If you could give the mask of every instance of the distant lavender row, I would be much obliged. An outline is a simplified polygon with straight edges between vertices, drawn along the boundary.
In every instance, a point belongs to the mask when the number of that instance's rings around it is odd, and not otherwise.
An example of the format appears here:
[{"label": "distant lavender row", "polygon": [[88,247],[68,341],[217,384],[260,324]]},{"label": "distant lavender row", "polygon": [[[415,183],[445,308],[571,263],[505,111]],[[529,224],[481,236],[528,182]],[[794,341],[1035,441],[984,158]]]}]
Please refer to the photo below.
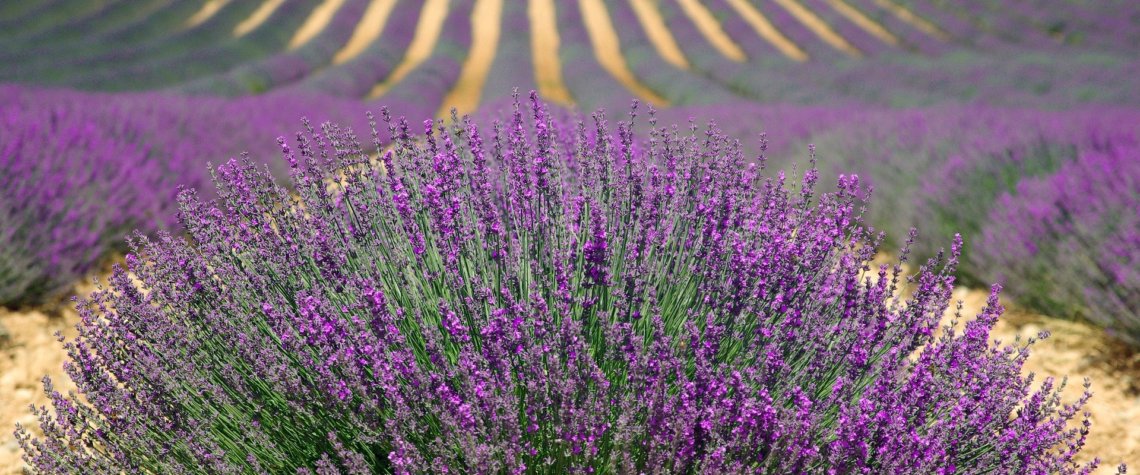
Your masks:
[{"label": "distant lavender row", "polygon": [[[797,1],[868,58],[856,60],[829,43],[778,2],[751,2],[780,32],[812,58],[806,63],[791,61],[758,34],[727,1],[704,2],[721,27],[748,57],[741,63],[725,58],[674,1],[656,4],[692,68],[684,71],[667,64],[647,42],[626,1],[607,2],[629,63],[639,80],[675,105],[746,99],[785,103],[825,103],[836,100],[903,106],[963,101],[1005,105],[1062,107],[1082,103],[1140,104],[1140,97],[1129,80],[1140,75],[1140,61],[1128,49],[1140,39],[1140,9],[1125,0],[1070,2],[1038,0],[980,1],[961,7],[941,0],[893,0],[944,31],[946,36],[904,20],[875,0],[844,0],[845,10],[865,17],[898,39],[897,46],[875,37],[828,0]],[[398,2],[380,38],[351,62],[330,64],[359,22],[367,0],[349,0],[336,11],[331,23],[306,45],[290,51],[288,41],[318,4],[316,0],[285,1],[262,26],[239,38],[232,35],[236,24],[251,15],[259,2],[227,2],[207,21],[188,30],[175,23],[191,2],[147,0],[135,11],[122,2],[80,8],[84,2],[66,2],[58,8],[74,13],[77,18],[56,17],[54,9],[30,8],[18,16],[28,23],[0,20],[0,81],[20,81],[102,90],[131,90],[164,88],[231,95],[258,93],[289,85],[359,99],[388,77],[406,51],[423,9],[419,2]],[[563,80],[583,109],[623,102],[630,92],[599,67],[575,3],[556,2]],[[451,7],[440,41],[430,57],[391,91],[393,103],[413,105],[442,97],[453,85],[470,43],[471,2],[460,2]],[[528,58],[530,29],[525,2],[507,3],[498,67],[485,89],[488,100],[513,86],[528,88],[534,74],[527,61],[503,63],[502,59]],[[441,104],[423,105],[432,112]]]},{"label": "distant lavender row", "polygon": [[1051,44],[1063,44],[1134,53],[1136,43],[1140,38],[1140,4],[1127,0],[1108,0],[1093,2],[1042,0],[986,0],[963,3],[943,0],[894,0],[932,19],[966,24],[976,32],[1035,47]]},{"label": "distant lavender row", "polygon": [[[284,52],[291,37],[318,3],[314,0],[284,2],[270,18],[270,28],[259,28],[239,38],[233,35],[234,28],[256,8],[259,2],[229,2],[207,22],[192,29],[173,28],[164,36],[119,48],[106,48],[117,43],[102,42],[104,48],[100,51],[58,60],[49,52],[40,54],[40,45],[47,42],[38,42],[27,45],[13,45],[8,68],[0,72],[0,80],[53,85],[65,85],[76,88],[114,91],[151,89],[172,86],[203,77],[223,73],[248,62],[260,60]],[[90,21],[99,21],[96,15]]]},{"label": "distant lavender row", "polygon": [[201,187],[210,182],[204,164],[221,161],[245,151],[264,154],[274,149],[272,141],[254,139],[267,135],[287,133],[301,110],[324,110],[324,118],[349,119],[360,105],[317,96],[270,96],[230,101],[155,94],[97,94],[0,86],[0,162],[4,171],[0,184],[0,306],[42,302],[65,290],[104,258],[110,249],[124,246],[123,235],[137,227],[146,233],[174,225],[172,210],[175,186]]},{"label": "distant lavender row", "polygon": [[219,95],[236,96],[261,93],[277,88],[299,82],[330,66],[336,54],[352,35],[370,0],[346,0],[335,13],[327,26],[318,34],[295,49],[289,49],[258,59],[241,63],[223,73],[207,76],[178,86],[178,90],[190,93],[207,93]]},{"label": "distant lavender row", "polygon": [[[870,208],[870,222],[896,235],[914,224],[931,236],[927,244],[960,232],[967,237],[960,277],[973,286],[1000,279],[1017,302],[1047,314],[1064,317],[1084,316],[1137,343],[1140,326],[1135,320],[1137,284],[1125,270],[1136,257],[1125,250],[1140,232],[1140,224],[1134,219],[1140,195],[1134,187],[1140,170],[1134,145],[1140,136],[1140,112],[1128,109],[1082,108],[1062,112],[976,107],[941,107],[906,111],[876,111],[868,108],[847,115],[855,123],[802,134],[802,141],[813,141],[824,151],[819,158],[829,169],[857,171],[876,188],[877,205]],[[914,248],[919,256],[933,256],[939,247],[921,243]]]},{"label": "distant lavender row", "polygon": [[1123,140],[1109,141],[1081,150],[1076,160],[1063,164],[1054,174],[1020,181],[1015,189],[1002,194],[988,216],[971,259],[973,266],[1003,280],[1019,299],[1039,308],[1057,309],[1067,315],[1076,315],[1098,323],[1120,338],[1140,347],[1140,149],[1134,136]]},{"label": "distant lavender row", "polygon": [[1077,474],[1095,469],[1075,463],[1090,422],[1078,416],[1090,393],[1066,404],[1050,378],[1036,389],[1020,374],[1028,346],[992,347],[988,333],[1002,312],[996,289],[980,314],[960,331],[933,335],[950,301],[960,242],[909,278],[914,292],[900,301],[901,267],[884,265],[866,275],[878,241],[861,224],[859,178],[842,176],[831,193],[816,194],[817,172],[767,174],[720,133],[654,127],[644,136],[629,121],[612,128],[601,113],[577,126],[552,119],[537,105],[495,125],[390,122],[366,149],[352,133],[331,124],[298,136],[296,150],[281,142],[296,193],[287,192],[246,160],[233,160],[217,168],[218,201],[203,201],[191,190],[179,195],[180,217],[191,238],[141,239],[106,289],[81,302],[80,337],[65,344],[71,360],[65,368],[84,396],[63,396],[44,379],[54,410],[35,409],[43,436],[17,428],[17,438],[34,473],[397,473],[988,473]]},{"label": "distant lavender row", "polygon": [[[174,173],[168,173],[145,145],[114,137],[98,122],[58,108],[6,103],[0,111],[0,190],[0,305],[37,302],[66,288],[100,261],[111,245],[134,226],[147,226],[145,232],[169,225],[173,217],[170,212]],[[199,186],[205,182],[200,179],[187,184]]]}]

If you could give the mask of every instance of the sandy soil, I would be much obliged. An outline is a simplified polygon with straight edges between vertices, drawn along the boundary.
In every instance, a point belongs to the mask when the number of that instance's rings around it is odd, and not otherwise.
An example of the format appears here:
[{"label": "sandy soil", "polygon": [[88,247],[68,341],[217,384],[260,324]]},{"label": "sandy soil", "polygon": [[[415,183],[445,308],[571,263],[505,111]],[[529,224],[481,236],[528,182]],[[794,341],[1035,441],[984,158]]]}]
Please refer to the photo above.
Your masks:
[{"label": "sandy soil", "polygon": [[[1042,330],[1048,330],[1052,336],[1034,346],[1026,370],[1038,373],[1038,381],[1044,376],[1069,376],[1071,382],[1066,392],[1069,401],[1078,397],[1083,377],[1091,377],[1095,394],[1089,408],[1093,425],[1084,454],[1087,460],[1095,455],[1105,460],[1098,473],[1113,473],[1113,468],[1122,461],[1140,468],[1140,356],[1109,340],[1102,331],[1091,326],[1018,311],[1011,309],[995,328],[992,337],[1009,343],[1017,334],[1025,338],[1037,335]],[[35,419],[27,409],[30,404],[47,404],[40,381],[44,374],[51,375],[58,388],[65,391],[74,388],[61,369],[64,353],[54,334],[58,332],[71,339],[76,333],[74,326],[79,318],[73,310],[67,309],[58,316],[50,316],[41,311],[13,312],[0,310],[0,323],[10,331],[9,341],[0,344],[0,475],[18,474],[23,464],[11,430],[16,422],[35,428]],[[964,315],[974,315],[984,305],[987,293],[982,290],[959,288],[954,297],[964,301]]]},{"label": "sandy soil", "polygon": [[0,474],[19,474],[24,465],[13,433],[15,424],[38,428],[35,416],[30,413],[29,406],[33,404],[39,406],[48,404],[48,399],[44,393],[41,380],[44,375],[50,375],[57,389],[62,392],[74,390],[74,386],[61,368],[65,360],[65,353],[54,335],[58,331],[68,338],[74,338],[77,333],[74,327],[79,317],[73,309],[68,309],[57,316],[50,316],[41,311],[13,312],[0,309],[0,322],[11,334],[6,342],[0,342],[0,435]]}]

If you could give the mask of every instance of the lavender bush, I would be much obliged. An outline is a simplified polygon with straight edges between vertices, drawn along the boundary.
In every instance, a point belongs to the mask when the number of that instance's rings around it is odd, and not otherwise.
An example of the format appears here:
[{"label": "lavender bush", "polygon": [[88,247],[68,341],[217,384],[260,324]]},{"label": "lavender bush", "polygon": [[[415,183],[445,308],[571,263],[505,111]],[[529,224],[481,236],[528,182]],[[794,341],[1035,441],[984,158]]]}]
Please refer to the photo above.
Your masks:
[{"label": "lavender bush", "polygon": [[374,150],[365,151],[351,132],[329,124],[297,136],[297,151],[280,141],[297,193],[288,193],[247,160],[231,160],[215,169],[219,200],[207,203],[189,189],[179,195],[180,217],[190,237],[133,238],[134,251],[111,278],[110,287],[80,302],[80,336],[66,345],[71,359],[66,368],[83,395],[63,396],[45,384],[56,411],[38,408],[43,437],[16,431],[34,472],[485,473],[744,473],[1088,473],[1074,462],[1089,425],[1069,426],[1089,396],[1064,405],[1051,379],[1037,389],[1019,374],[1028,348],[990,346],[988,332],[1002,311],[995,292],[985,310],[959,332],[933,333],[949,301],[960,240],[945,259],[934,259],[907,280],[914,293],[904,301],[900,293],[901,267],[868,267],[879,239],[861,226],[858,178],[840,177],[835,191],[816,195],[814,168],[798,180],[763,174],[763,163],[746,160],[737,143],[715,132],[656,127],[638,140],[631,121],[612,130],[601,112],[574,128],[552,118],[536,103],[485,133],[470,119],[446,127],[425,121],[426,139],[411,139],[417,129],[384,113],[390,143],[373,134]]},{"label": "lavender bush", "polygon": [[[1136,285],[1129,270],[1134,266],[1132,252],[1137,225],[1127,210],[1140,201],[1131,183],[1138,169],[1128,157],[1140,133],[1136,112],[1128,109],[1080,108],[1059,112],[1035,110],[970,107],[887,112],[864,109],[850,118],[858,127],[829,126],[821,133],[802,133],[801,142],[814,141],[843,154],[823,154],[820,162],[827,164],[823,176],[833,176],[843,170],[855,171],[877,190],[876,204],[868,215],[868,222],[897,235],[916,223],[929,236],[944,240],[959,232],[978,239],[963,248],[964,262],[958,269],[958,280],[972,286],[1001,281],[1016,304],[1055,317],[1088,319],[1135,346]],[[935,244],[919,242],[911,249],[919,259],[932,257],[940,250]],[[795,134],[794,119],[780,125]],[[887,240],[893,246],[902,246],[901,240]],[[764,120],[761,113],[747,117]]]},{"label": "lavender bush", "polygon": [[[1114,143],[1133,140],[1140,132],[1140,118],[1134,110],[1110,108],[1075,108],[1063,112],[971,106],[967,107],[943,107],[898,111],[866,109],[850,112],[854,126],[837,125],[804,135],[804,139],[844,153],[826,153],[821,157],[828,169],[826,175],[833,176],[844,171],[855,171],[877,190],[877,202],[882,206],[872,208],[869,222],[897,236],[914,224],[937,239],[948,239],[958,231],[968,236],[980,236],[999,196],[1014,191],[1021,181],[1052,175],[1065,164],[1074,161],[1082,150],[1099,150]],[[959,273],[975,286],[996,278],[988,269],[973,266],[974,259],[967,259]],[[919,242],[915,249],[920,259],[932,256],[939,250],[936,244]]]}]

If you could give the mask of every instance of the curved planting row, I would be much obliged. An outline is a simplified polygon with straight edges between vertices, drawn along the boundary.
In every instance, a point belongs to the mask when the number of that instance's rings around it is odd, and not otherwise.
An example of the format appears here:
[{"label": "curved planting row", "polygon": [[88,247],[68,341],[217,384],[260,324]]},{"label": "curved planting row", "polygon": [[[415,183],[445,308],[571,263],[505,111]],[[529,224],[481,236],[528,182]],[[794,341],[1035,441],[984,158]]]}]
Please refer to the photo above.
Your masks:
[{"label": "curved planting row", "polygon": [[189,93],[210,93],[231,96],[260,93],[304,80],[321,70],[330,67],[335,56],[349,40],[371,0],[346,0],[337,9],[327,24],[314,36],[297,45],[296,39],[290,41],[287,51],[242,63],[224,73],[203,78],[178,86],[178,90]]},{"label": "curved planting row", "polygon": [[1140,148],[1133,136],[1120,139],[1101,138],[1101,142],[1080,150],[1075,159],[1061,165],[1053,174],[1021,180],[1015,189],[1003,192],[986,218],[970,265],[1007,282],[1014,295],[1032,308],[1047,309],[1058,314],[1082,317],[1106,328],[1111,334],[1140,347],[1140,208],[1136,205],[1140,197]]},{"label": "curved planting row", "polygon": [[[210,36],[217,40],[204,44],[187,44],[182,41],[163,42],[173,48],[163,48],[157,57],[125,50],[119,50],[104,58],[95,58],[96,64],[89,62],[77,67],[78,77],[72,85],[80,88],[121,90],[132,89],[150,89],[174,86],[196,79],[226,72],[245,64],[283,53],[309,17],[321,4],[316,0],[287,2],[277,9],[262,27],[238,38],[233,31],[242,18],[230,15],[228,22],[207,22],[201,26],[221,30]],[[253,2],[233,2],[251,7],[256,6]]]},{"label": "curved planting row", "polygon": [[[16,39],[7,40],[10,49],[0,52],[0,58],[31,63],[46,63],[45,57],[50,57],[54,64],[61,65],[79,58],[98,55],[105,52],[108,44],[114,44],[116,48],[128,48],[143,43],[158,40],[183,27],[188,19],[203,7],[196,2],[168,2],[154,3],[141,8],[131,2],[124,2],[126,8],[116,16],[122,17],[116,21],[114,13],[106,12],[84,18],[80,21],[65,23],[56,28],[39,32],[34,35],[23,35]],[[30,57],[25,53],[29,50],[35,50],[36,56]]]},{"label": "curved planting row", "polygon": [[474,2],[458,2],[448,6],[449,10],[437,40],[429,56],[395,84],[387,83],[388,89],[379,95],[375,90],[368,97],[379,103],[404,105],[407,116],[414,117],[431,117],[436,113],[445,95],[454,87],[468,53],[472,38],[472,23],[471,16]]},{"label": "curved planting row", "polygon": [[37,409],[42,436],[19,428],[17,437],[35,473],[143,472],[388,473],[900,473],[1089,473],[1097,464],[1076,464],[1086,432],[1071,428],[1091,393],[1066,403],[1051,378],[1036,390],[1020,373],[1029,352],[1025,346],[993,347],[988,333],[1002,312],[996,289],[981,313],[961,330],[933,335],[952,295],[958,242],[945,260],[930,261],[914,276],[911,297],[898,298],[901,266],[878,266],[878,279],[864,279],[877,242],[859,218],[859,179],[843,176],[831,192],[817,194],[814,168],[798,179],[765,175],[722,134],[653,128],[646,137],[628,122],[611,127],[602,113],[578,127],[551,119],[539,105],[483,130],[470,122],[437,128],[428,120],[426,140],[382,133],[364,150],[351,132],[331,126],[298,137],[295,148],[280,140],[297,195],[290,194],[247,161],[233,160],[217,168],[218,202],[206,202],[187,189],[179,198],[182,222],[192,238],[135,239],[135,248],[110,279],[112,288],[81,302],[80,336],[68,344],[68,372],[85,397],[61,395],[45,380],[55,410]]},{"label": "curved planting row", "polygon": [[[125,137],[117,137],[95,118],[78,117],[60,105],[49,107],[7,102],[0,111],[0,166],[5,171],[0,178],[0,275],[0,304],[9,305],[40,302],[66,289],[95,266],[114,243],[134,226],[154,226],[143,231],[168,226],[173,216],[169,209],[175,184],[165,162],[152,157],[149,149]],[[200,178],[187,184],[199,187],[207,181]],[[161,196],[151,196],[152,190],[161,190]]]},{"label": "curved planting row", "polygon": [[600,66],[595,49],[585,25],[580,5],[569,4],[564,2],[554,2],[561,44],[558,52],[565,84],[576,104],[584,108],[591,108],[618,103],[627,102],[634,94]]},{"label": "curved planting row", "polygon": [[240,23],[253,14],[258,6],[257,2],[230,2],[206,22],[191,29],[177,29],[167,36],[129,47],[105,49],[102,53],[56,62],[38,56],[35,48],[22,48],[19,53],[33,60],[15,62],[17,66],[0,79],[66,85],[87,89],[112,90],[127,90],[148,89],[174,85],[212,74],[219,74],[244,63],[282,52],[293,35],[319,3],[315,0],[287,2],[273,12],[263,26],[239,37],[234,32]]},{"label": "curved planting row", "polygon": [[[1052,316],[1086,318],[1124,339],[1140,345],[1140,322],[1136,318],[1140,283],[1134,274],[1140,223],[1137,215],[1139,163],[1136,159],[1140,117],[1134,110],[1078,109],[1059,112],[975,107],[853,114],[860,126],[840,128],[811,137],[824,150],[844,150],[819,157],[830,168],[859,172],[876,187],[878,207],[871,207],[870,221],[897,236],[914,224],[936,242],[958,232],[967,237],[960,276],[971,285],[1002,280],[1016,302]],[[934,256],[939,247],[919,244],[914,250],[919,257]]]},{"label": "curved planting row", "polygon": [[[1070,43],[1039,32],[1043,19],[1026,14],[1025,0],[1009,9],[981,1],[958,9],[941,0],[729,0],[661,2],[588,1],[557,4],[562,82],[582,107],[619,104],[632,94],[660,105],[730,100],[734,97],[778,102],[824,102],[837,99],[897,105],[963,99],[1019,104],[1035,96],[1066,94],[1080,102],[1136,102],[1111,81],[1135,72],[1136,58],[1107,50],[1057,48]],[[469,53],[473,2],[397,2],[385,21],[363,17],[376,0],[289,0],[263,8],[272,2],[221,2],[211,11],[205,3],[152,0],[141,8],[128,8],[128,2],[110,2],[95,8],[84,2],[66,2],[69,20],[39,20],[0,36],[0,57],[8,60],[0,79],[113,90],[167,88],[190,92],[235,95],[292,87],[357,98],[393,94],[392,103],[436,109],[451,90]],[[506,2],[498,23],[499,41],[487,84],[499,91],[534,83],[537,74],[527,60],[530,2]],[[399,69],[413,53],[413,40],[431,3],[442,3],[447,11],[441,35],[408,72]],[[620,46],[615,53],[584,24],[581,9],[605,9]],[[642,26],[636,8],[646,8],[659,18],[683,60],[668,56]],[[358,30],[370,22],[381,22],[380,31],[350,59],[336,59]],[[1095,29],[1090,19],[1111,16],[1107,10],[1065,6],[1057,11],[1075,10],[1071,28]],[[977,76],[994,67],[1004,68],[1009,85],[992,85]],[[12,7],[14,18],[40,19],[45,9]],[[1027,64],[1007,61],[1025,53],[1025,44],[1044,52]],[[322,14],[332,19],[310,37],[300,31]],[[859,79],[868,74],[897,78],[887,82]],[[1025,29],[1025,38],[1007,41],[994,34],[1015,35]],[[1127,28],[1135,19],[1115,18],[1113,26]],[[1030,89],[1029,94],[1004,94],[1005,88]],[[264,16],[254,29],[242,30],[257,15]],[[605,64],[617,55],[622,65]],[[1055,53],[1061,61],[1045,60]],[[113,44],[115,51],[99,50]]]},{"label": "curved planting row", "polygon": [[297,87],[326,94],[350,97],[366,97],[376,85],[381,83],[392,73],[403,58],[416,33],[417,22],[408,20],[420,16],[424,7],[423,3],[398,1],[391,12],[378,37],[356,56],[332,67],[323,69],[305,78]]},{"label": "curved planting row", "polygon": [[292,124],[303,110],[318,110],[325,114],[313,120],[350,119],[360,107],[356,102],[340,103],[327,97],[295,95],[258,97],[233,101],[154,94],[109,95],[0,86],[0,163],[5,172],[0,180],[0,249],[0,305],[15,306],[47,302],[63,293],[114,250],[124,248],[123,236],[134,229],[147,233],[174,226],[173,198],[176,186],[203,187],[210,181],[204,164],[221,161],[247,151],[259,154],[271,153],[276,144],[258,137],[287,134],[296,128]]},{"label": "curved planting row", "polygon": [[531,25],[528,15],[528,0],[503,0],[501,26],[493,61],[484,82],[480,96],[488,95],[485,91],[496,93],[485,99],[493,99],[494,95],[504,93],[516,88],[523,92],[537,90],[535,66],[532,53]]}]

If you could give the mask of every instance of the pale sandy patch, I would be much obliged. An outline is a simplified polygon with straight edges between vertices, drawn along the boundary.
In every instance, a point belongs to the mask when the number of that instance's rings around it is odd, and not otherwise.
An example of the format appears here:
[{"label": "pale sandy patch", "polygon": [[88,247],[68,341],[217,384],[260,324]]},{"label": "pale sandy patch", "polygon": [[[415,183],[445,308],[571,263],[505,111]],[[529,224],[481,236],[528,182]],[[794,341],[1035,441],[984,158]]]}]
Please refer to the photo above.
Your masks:
[{"label": "pale sandy patch", "polygon": [[[1083,462],[1099,456],[1102,462],[1097,474],[1112,474],[1122,461],[1134,468],[1140,465],[1140,355],[1108,337],[1102,329],[1083,323],[1058,319],[1025,311],[1007,304],[1007,309],[990,334],[992,340],[999,340],[1004,344],[1012,343],[1018,335],[1024,341],[1046,330],[1051,336],[1032,345],[1023,373],[1035,373],[1035,384],[1039,384],[1045,377],[1068,378],[1068,384],[1063,392],[1066,403],[1080,398],[1084,378],[1091,378],[1093,397],[1085,410],[1090,411],[1092,426],[1085,448],[1077,458]],[[989,294],[986,290],[958,287],[953,298],[964,301],[963,316],[967,319],[972,318],[984,307]]]},{"label": "pale sandy patch", "polygon": [[236,25],[233,33],[234,37],[241,37],[260,27],[286,0],[266,0],[244,20]]},{"label": "pale sandy patch", "polygon": [[448,0],[426,0],[422,9],[413,38],[404,57],[387,78],[371,90],[366,98],[373,99],[380,97],[397,84],[408,74],[430,57],[439,38],[449,10]]},{"label": "pale sandy patch", "polygon": [[349,40],[334,56],[332,61],[334,65],[346,62],[358,56],[372,43],[381,36],[397,0],[373,0],[367,8]]},{"label": "pale sandy patch", "polygon": [[591,41],[596,59],[602,67],[624,86],[640,98],[657,107],[664,107],[668,105],[668,101],[640,82],[630,70],[621,52],[619,40],[607,10],[602,0],[581,0],[579,4],[581,15]]},{"label": "pale sandy patch", "polygon": [[503,0],[478,0],[474,6],[471,17],[472,31],[472,43],[456,83],[444,98],[437,116],[446,116],[451,108],[455,108],[461,115],[474,111],[478,106],[485,83],[495,58],[500,36],[503,10]]},{"label": "pale sandy patch", "polygon": [[68,340],[78,335],[74,325],[78,322],[78,314],[71,308],[67,308],[58,316],[50,316],[41,311],[35,310],[16,312],[0,309],[0,324],[9,329],[10,337],[0,350],[0,474],[20,474],[25,465],[21,458],[22,452],[17,445],[13,432],[18,423],[38,433],[38,422],[29,409],[29,405],[44,406],[49,405],[49,400],[43,391],[42,378],[46,375],[50,376],[56,389],[64,394],[75,389],[74,384],[61,368],[67,356],[54,334],[60,331]]},{"label": "pale sandy patch", "polygon": [[560,39],[557,26],[557,16],[554,0],[530,0],[528,6],[528,16],[530,24],[532,57],[536,84],[538,91],[545,99],[564,106],[571,106],[574,102],[570,93],[563,80],[562,71],[559,55]]}]

